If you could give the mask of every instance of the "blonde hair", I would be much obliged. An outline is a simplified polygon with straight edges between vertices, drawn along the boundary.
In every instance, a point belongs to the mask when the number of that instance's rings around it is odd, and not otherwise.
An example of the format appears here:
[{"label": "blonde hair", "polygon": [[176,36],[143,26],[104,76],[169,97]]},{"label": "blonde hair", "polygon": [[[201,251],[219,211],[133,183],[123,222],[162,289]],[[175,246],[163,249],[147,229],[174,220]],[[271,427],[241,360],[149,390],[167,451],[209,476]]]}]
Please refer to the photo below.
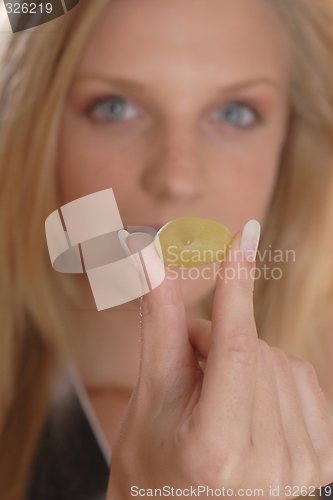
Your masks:
[{"label": "blonde hair", "polygon": [[[279,174],[274,194],[267,217],[260,248],[262,256],[269,248],[282,250],[284,261],[276,264],[283,272],[282,279],[258,280],[255,292],[255,312],[260,336],[271,344],[282,348],[286,351],[310,361],[315,365],[319,379],[323,371],[326,345],[318,340],[318,336],[332,321],[331,311],[333,300],[333,260],[330,255],[333,242],[333,44],[333,3],[329,0],[294,0],[286,2],[278,0],[270,0],[288,33],[294,67],[291,90],[291,118],[289,132],[282,155]],[[257,264],[259,269],[275,266],[267,257]]]},{"label": "blonde hair", "polygon": [[50,264],[45,243],[44,225],[46,217],[57,207],[56,158],[57,138],[63,105],[76,63],[91,32],[108,0],[82,2],[72,11],[41,29],[42,33],[38,33],[39,28],[12,35],[2,64],[0,102],[0,221],[2,235],[0,242],[0,265],[1,273],[0,310],[1,326],[0,349],[0,499],[22,499],[35,445],[48,408],[53,377],[58,364],[66,350],[66,309],[69,301],[73,301],[75,292],[66,276],[54,272]]},{"label": "blonde hair", "polygon": [[[22,498],[35,446],[48,409],[52,383],[58,364],[66,353],[66,309],[68,302],[75,300],[75,291],[67,277],[54,272],[51,267],[45,243],[44,224],[46,217],[57,207],[56,160],[57,139],[65,99],[77,62],[102,12],[110,0],[81,0],[78,6],[66,15],[52,22],[42,35],[37,28],[12,35],[2,63],[0,86],[0,268],[1,277],[0,302],[1,337],[0,342],[0,496],[3,500]],[[330,260],[328,224],[333,217],[333,206],[328,207],[333,184],[331,173],[333,126],[333,30],[332,8],[327,0],[271,0],[286,27],[294,54],[294,78],[291,98],[292,126],[281,160],[281,168],[263,236],[261,250],[273,246],[280,249],[296,249],[296,263],[283,263],[283,280],[259,280],[256,289],[256,314],[260,335],[274,344],[310,358],[319,314],[316,297],[323,297],[322,304],[331,297],[332,264]],[[321,238],[325,238],[325,246],[315,245]],[[326,232],[322,235],[318,221],[323,223]],[[314,257],[321,259],[314,265]]]}]

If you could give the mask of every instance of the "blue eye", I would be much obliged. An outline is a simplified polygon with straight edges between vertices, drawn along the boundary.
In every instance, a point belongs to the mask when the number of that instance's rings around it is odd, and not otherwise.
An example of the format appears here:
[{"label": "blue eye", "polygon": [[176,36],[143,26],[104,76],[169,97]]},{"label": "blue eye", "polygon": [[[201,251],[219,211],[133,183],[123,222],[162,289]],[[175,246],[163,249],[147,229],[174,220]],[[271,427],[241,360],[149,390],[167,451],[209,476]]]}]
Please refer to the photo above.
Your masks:
[{"label": "blue eye", "polygon": [[126,121],[138,117],[138,112],[133,104],[120,97],[108,97],[93,104],[88,111],[89,115],[93,116],[93,117],[103,121]]},{"label": "blue eye", "polygon": [[222,121],[226,122],[232,126],[238,128],[249,128],[254,125],[259,121],[259,116],[257,112],[247,105],[238,103],[232,103],[221,108],[213,114],[213,121]]}]

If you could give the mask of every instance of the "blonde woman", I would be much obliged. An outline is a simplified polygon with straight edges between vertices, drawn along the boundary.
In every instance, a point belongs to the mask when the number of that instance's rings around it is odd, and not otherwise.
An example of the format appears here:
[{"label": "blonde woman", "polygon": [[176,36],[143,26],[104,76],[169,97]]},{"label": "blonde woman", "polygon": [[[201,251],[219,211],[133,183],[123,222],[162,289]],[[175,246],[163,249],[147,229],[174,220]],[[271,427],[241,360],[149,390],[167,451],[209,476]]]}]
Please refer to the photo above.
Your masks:
[{"label": "blonde woman", "polygon": [[[0,265],[1,269],[0,406],[0,499],[100,499],[125,499],[134,496],[149,497],[165,487],[185,496],[203,486],[234,497],[247,490],[247,496],[286,497],[308,494],[313,497],[317,488],[333,481],[333,434],[329,413],[311,365],[291,355],[301,356],[314,364],[329,405],[333,399],[330,364],[333,349],[329,333],[333,277],[331,256],[333,100],[333,7],[331,1],[177,0],[82,0],[74,10],[51,23],[11,36],[2,61],[0,97]],[[171,280],[167,267],[164,283],[143,298],[141,326],[138,301],[100,313],[94,312],[92,296],[85,278],[57,274],[50,265],[43,226],[47,215],[67,202],[112,186],[124,225],[157,226],[182,215],[212,218],[227,225],[235,236],[231,247],[241,252],[245,273],[227,283],[223,279]],[[254,262],[245,255],[256,252],[261,222],[262,235],[256,267],[261,273],[255,287],[255,323],[252,297]],[[282,258],[275,266],[283,273],[275,280],[270,250],[294,251],[295,259]],[[206,488],[200,495],[204,499],[212,495]],[[264,276],[265,264],[272,274]],[[207,360],[205,369],[197,359]]]}]

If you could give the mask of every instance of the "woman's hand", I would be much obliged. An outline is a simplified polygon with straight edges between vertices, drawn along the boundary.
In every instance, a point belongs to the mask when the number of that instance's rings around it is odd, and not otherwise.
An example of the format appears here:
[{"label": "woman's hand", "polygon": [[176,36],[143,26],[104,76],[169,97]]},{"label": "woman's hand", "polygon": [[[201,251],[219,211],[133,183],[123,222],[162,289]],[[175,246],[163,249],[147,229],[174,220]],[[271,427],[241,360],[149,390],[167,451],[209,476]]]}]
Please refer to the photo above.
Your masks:
[{"label": "woman's hand", "polygon": [[[187,325],[179,281],[171,278],[170,271],[166,268],[166,278],[160,286],[143,298],[142,337],[141,363],[138,381],[113,448],[110,482],[107,498],[111,500],[126,499],[134,496],[149,497],[149,489],[166,488],[165,493],[183,489],[183,496],[211,497],[212,493],[201,488],[224,489],[224,496],[229,496],[233,491],[235,497],[247,490],[246,497],[284,498],[313,492],[314,488],[330,483],[333,479],[333,430],[326,404],[311,365],[270,346],[258,339],[253,312],[253,271],[255,264],[244,259],[239,249],[242,235],[238,232],[233,241],[226,260],[221,266],[216,285],[212,321],[196,320]],[[224,278],[226,269],[234,269],[235,277],[227,282]],[[204,374],[198,362],[197,350],[206,360]]]}]

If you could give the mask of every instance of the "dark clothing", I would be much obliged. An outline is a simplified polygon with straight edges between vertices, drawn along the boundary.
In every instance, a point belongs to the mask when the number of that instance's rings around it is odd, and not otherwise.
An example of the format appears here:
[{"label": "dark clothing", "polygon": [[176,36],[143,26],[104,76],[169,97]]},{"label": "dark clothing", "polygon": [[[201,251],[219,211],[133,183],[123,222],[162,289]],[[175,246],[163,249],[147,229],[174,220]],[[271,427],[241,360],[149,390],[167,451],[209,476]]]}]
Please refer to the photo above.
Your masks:
[{"label": "dark clothing", "polygon": [[58,398],[54,404],[41,436],[33,465],[26,500],[105,500],[109,476],[109,464],[96,437],[79,397],[73,380],[68,377],[65,397]]}]

